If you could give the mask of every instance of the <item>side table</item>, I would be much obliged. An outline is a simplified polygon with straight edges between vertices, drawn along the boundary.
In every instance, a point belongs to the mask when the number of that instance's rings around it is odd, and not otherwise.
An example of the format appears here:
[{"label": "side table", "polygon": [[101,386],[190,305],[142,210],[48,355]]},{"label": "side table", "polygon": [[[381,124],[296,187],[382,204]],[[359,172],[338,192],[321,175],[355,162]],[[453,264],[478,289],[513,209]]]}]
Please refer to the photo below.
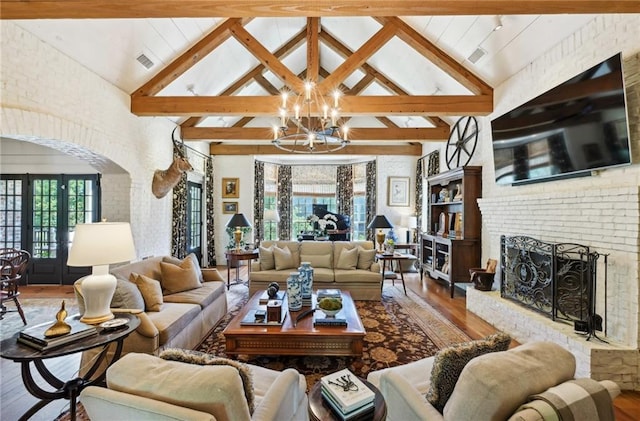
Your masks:
[{"label": "side table", "polygon": [[[405,254],[396,253],[392,254],[382,254],[378,253],[375,258],[379,261],[382,261],[382,277],[381,290],[384,284],[387,266],[387,262],[389,262],[389,266],[392,271],[393,269],[393,262],[397,262],[400,275],[405,295],[407,294],[406,289],[403,271],[399,261],[408,260],[412,258]],[[395,283],[395,273],[393,279],[393,283]]]},{"label": "side table", "polygon": [[[129,319],[128,324],[119,329],[111,330],[103,330],[97,334],[47,351],[42,352],[17,342],[18,333],[0,342],[0,357],[12,360],[21,364],[21,371],[23,382],[26,388],[32,395],[41,400],[29,409],[20,417],[20,421],[29,419],[37,412],[52,401],[64,398],[70,400],[70,417],[72,421],[76,420],[76,402],[80,393],[85,387],[93,385],[103,385],[106,377],[106,369],[96,376],[98,369],[107,356],[108,345],[115,342],[116,349],[112,359],[107,362],[107,368],[121,356],[124,339],[139,326],[140,321],[136,315],[128,313],[118,313],[116,317]],[[83,377],[79,377],[66,381],[58,378],[45,366],[45,360],[85,351],[96,347],[103,347],[90,368]],[[54,390],[44,390],[34,380],[31,362],[40,375]]]},{"label": "side table", "polygon": [[[225,252],[225,257],[227,261],[227,273],[228,277],[227,284],[228,291],[231,285],[241,284],[242,280],[239,277],[239,269],[240,261],[247,260],[248,270],[250,275],[251,264],[251,260],[259,258],[259,253],[256,251],[241,251],[229,250]],[[232,283],[230,279],[230,272],[232,266],[235,266],[236,273],[234,282]]]},{"label": "side table", "polygon": [[[310,420],[315,421],[339,421],[340,417],[335,414],[330,405],[324,399],[321,394],[321,382],[317,381],[311,389],[308,396],[309,404],[309,412]],[[382,393],[372,384],[364,379],[360,378],[361,381],[375,393],[374,404],[374,414],[366,420],[377,421],[382,421],[386,419],[387,413],[386,404]]]}]

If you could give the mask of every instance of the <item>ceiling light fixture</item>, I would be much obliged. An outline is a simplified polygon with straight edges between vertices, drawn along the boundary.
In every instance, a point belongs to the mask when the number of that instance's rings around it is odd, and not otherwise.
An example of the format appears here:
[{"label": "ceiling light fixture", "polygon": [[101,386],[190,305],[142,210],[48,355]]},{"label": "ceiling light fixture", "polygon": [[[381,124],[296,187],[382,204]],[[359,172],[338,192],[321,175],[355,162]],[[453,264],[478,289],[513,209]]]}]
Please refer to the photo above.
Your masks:
[{"label": "ceiling light fixture", "polygon": [[504,25],[503,26],[502,17],[500,16],[496,16],[495,19],[495,25],[493,31],[498,31],[502,29]]},{"label": "ceiling light fixture", "polygon": [[304,154],[325,153],[334,152],[343,148],[349,143],[347,126],[338,127],[339,115],[339,101],[341,94],[337,89],[332,96],[332,106],[326,101],[324,96],[319,93],[313,82],[307,81],[303,93],[296,96],[294,100],[289,101],[290,92],[284,89],[281,94],[282,104],[279,110],[280,126],[273,127],[274,137],[272,143],[278,148],[287,152]]}]

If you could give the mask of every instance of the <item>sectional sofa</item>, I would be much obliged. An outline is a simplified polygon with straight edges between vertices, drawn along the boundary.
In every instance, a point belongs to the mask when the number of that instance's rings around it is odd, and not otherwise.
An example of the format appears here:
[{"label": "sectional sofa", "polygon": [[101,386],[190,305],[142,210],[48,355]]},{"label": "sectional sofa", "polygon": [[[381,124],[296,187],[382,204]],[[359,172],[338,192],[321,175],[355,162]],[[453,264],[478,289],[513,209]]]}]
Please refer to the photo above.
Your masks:
[{"label": "sectional sofa", "polygon": [[286,280],[290,273],[296,271],[302,262],[310,262],[314,270],[314,279],[313,288],[337,288],[348,291],[354,300],[381,300],[381,279],[380,266],[375,260],[375,253],[374,244],[369,241],[264,241],[259,248],[259,260],[252,262],[249,278],[249,289],[250,295],[260,290],[265,290],[271,282],[278,282],[282,288],[286,288]]}]

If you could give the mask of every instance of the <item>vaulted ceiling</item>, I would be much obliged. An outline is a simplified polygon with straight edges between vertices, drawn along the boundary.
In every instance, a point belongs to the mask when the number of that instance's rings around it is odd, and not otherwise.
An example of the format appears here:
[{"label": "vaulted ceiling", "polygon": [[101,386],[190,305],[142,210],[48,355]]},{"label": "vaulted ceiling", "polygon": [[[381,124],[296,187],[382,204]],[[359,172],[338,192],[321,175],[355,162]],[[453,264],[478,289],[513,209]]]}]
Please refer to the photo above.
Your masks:
[{"label": "vaulted ceiling", "polygon": [[[493,89],[539,55],[595,17],[577,13],[619,13],[640,12],[638,1],[376,1],[239,2],[206,0],[172,2],[156,0],[136,1],[2,1],[0,8],[2,19],[26,19],[17,23],[131,95],[131,111],[138,116],[164,116],[180,123],[184,140],[209,142],[211,154],[274,154],[279,152],[271,144],[282,88],[301,93],[304,80],[316,81],[319,90],[327,93],[335,88],[341,89],[340,116],[350,125],[350,145],[340,152],[348,154],[422,154],[421,142],[447,141],[451,124],[461,115],[490,115],[494,106]],[[149,59],[150,70],[135,61]]]}]

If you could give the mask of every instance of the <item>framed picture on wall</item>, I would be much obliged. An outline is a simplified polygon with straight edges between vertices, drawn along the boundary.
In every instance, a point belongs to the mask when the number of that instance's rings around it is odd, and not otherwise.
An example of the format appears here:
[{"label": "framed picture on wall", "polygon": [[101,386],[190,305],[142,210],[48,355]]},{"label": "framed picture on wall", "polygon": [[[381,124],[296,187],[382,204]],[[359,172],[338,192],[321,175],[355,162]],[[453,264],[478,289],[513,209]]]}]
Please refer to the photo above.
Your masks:
[{"label": "framed picture on wall", "polygon": [[239,198],[239,178],[222,178],[222,198]]},{"label": "framed picture on wall", "polygon": [[223,202],[222,206],[223,208],[223,213],[226,214],[233,214],[238,213],[238,202]]},{"label": "framed picture on wall", "polygon": [[410,177],[388,177],[388,206],[409,206],[409,191]]}]

